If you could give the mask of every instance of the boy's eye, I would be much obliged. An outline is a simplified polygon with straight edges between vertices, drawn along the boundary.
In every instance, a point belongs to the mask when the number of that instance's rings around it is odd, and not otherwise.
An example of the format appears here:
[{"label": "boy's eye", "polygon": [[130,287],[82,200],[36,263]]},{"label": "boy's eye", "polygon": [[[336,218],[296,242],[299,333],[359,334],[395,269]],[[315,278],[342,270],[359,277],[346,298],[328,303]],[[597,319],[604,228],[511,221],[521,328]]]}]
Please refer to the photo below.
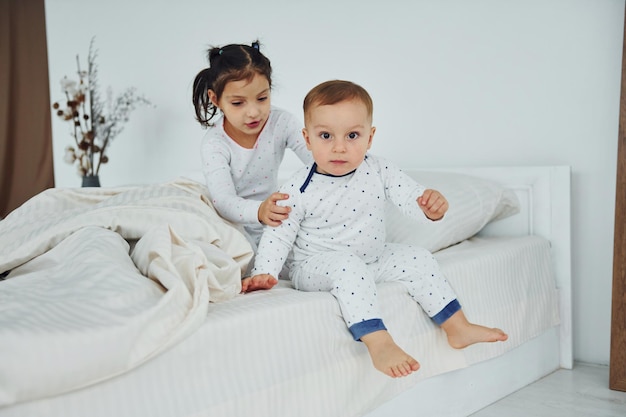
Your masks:
[{"label": "boy's eye", "polygon": [[320,135],[321,138],[324,139],[330,139],[331,137],[331,135],[327,132],[322,132]]},{"label": "boy's eye", "polygon": [[359,137],[359,133],[355,132],[351,132],[348,134],[348,138],[351,139],[357,139]]},{"label": "boy's eye", "polygon": [[258,98],[258,101],[262,102],[267,100],[268,98],[269,97],[266,96]]},{"label": "boy's eye", "polygon": [[235,106],[239,106],[243,103],[239,101],[235,102],[232,102],[231,105]]}]

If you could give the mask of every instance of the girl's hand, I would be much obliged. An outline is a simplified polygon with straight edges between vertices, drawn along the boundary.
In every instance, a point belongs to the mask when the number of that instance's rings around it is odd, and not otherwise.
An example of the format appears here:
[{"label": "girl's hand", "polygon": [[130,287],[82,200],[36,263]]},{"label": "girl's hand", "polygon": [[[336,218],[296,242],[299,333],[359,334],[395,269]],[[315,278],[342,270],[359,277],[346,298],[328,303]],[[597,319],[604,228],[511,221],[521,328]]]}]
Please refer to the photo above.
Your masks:
[{"label": "girl's hand", "polygon": [[289,198],[289,194],[279,193],[278,192],[272,194],[264,201],[261,204],[258,211],[258,220],[263,224],[275,227],[281,225],[282,221],[288,218],[288,215],[292,208],[288,206],[277,206],[276,201],[285,200]]},{"label": "girl's hand", "polygon": [[418,197],[417,202],[419,206],[427,217],[432,220],[440,220],[444,216],[448,209],[448,203],[444,196],[438,191],[430,189],[426,189],[421,197]]},{"label": "girl's hand", "polygon": [[250,277],[244,278],[241,283],[242,285],[242,293],[265,289],[267,290],[272,288],[279,281],[271,275],[267,274],[260,274]]}]

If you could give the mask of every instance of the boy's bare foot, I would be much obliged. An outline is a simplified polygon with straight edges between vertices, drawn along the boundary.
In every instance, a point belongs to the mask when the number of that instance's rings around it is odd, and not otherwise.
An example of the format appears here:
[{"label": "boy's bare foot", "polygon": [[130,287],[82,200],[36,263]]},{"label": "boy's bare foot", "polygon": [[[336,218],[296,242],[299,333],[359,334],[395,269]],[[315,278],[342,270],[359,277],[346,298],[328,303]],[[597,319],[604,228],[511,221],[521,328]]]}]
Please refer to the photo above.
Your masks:
[{"label": "boy's bare foot", "polygon": [[508,340],[508,335],[498,328],[491,328],[471,323],[467,320],[462,310],[459,310],[441,325],[447,335],[450,346],[457,349],[461,349],[476,343],[504,341]]},{"label": "boy's bare foot", "polygon": [[279,282],[272,275],[266,274],[260,274],[252,277],[248,277],[243,279],[241,283],[242,285],[242,292],[244,293],[259,290],[265,290],[270,289]]},{"label": "boy's bare foot", "polygon": [[380,330],[367,334],[360,339],[367,347],[375,368],[389,376],[395,378],[409,375],[409,374],[418,370],[420,366],[418,362],[401,349],[393,340],[389,333],[384,330]]}]

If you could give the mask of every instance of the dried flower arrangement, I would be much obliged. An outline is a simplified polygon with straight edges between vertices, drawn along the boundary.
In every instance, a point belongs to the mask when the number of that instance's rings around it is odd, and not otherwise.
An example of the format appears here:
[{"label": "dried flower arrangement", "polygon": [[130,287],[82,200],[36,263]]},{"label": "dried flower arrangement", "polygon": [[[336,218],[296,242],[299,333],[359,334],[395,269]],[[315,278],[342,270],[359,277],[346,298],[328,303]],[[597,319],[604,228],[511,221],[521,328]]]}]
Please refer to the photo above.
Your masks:
[{"label": "dried flower arrangement", "polygon": [[78,81],[64,77],[61,81],[61,87],[66,99],[64,109],[60,101],[54,102],[53,107],[56,111],[57,116],[73,124],[71,133],[74,139],[74,144],[66,147],[64,158],[65,162],[72,164],[76,163],[79,175],[83,177],[98,176],[101,164],[108,163],[107,152],[111,142],[123,129],[123,125],[128,122],[130,113],[141,105],[153,105],[143,95],[139,95],[134,87],[128,88],[114,99],[111,88],[107,88],[106,102],[101,98],[98,82],[98,69],[96,63],[97,51],[94,47],[94,37],[90,43],[87,64],[87,70],[81,70],[79,55],[76,56]]}]

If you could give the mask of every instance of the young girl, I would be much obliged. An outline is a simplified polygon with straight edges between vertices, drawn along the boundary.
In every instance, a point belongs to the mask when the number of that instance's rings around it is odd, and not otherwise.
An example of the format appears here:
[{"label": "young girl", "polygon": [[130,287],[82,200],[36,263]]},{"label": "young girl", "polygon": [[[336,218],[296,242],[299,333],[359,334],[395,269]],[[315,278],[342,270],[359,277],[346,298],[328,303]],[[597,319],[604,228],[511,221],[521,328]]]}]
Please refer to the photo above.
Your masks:
[{"label": "young girl", "polygon": [[254,248],[258,243],[264,225],[279,226],[287,217],[291,207],[277,205],[276,201],[287,199],[288,195],[277,193],[277,174],[284,155],[285,148],[291,148],[305,164],[313,160],[301,136],[301,123],[290,113],[271,106],[271,63],[260,51],[259,41],[255,41],[250,45],[234,44],[210,48],[208,52],[209,67],[202,70],[196,75],[193,86],[193,102],[197,120],[208,130],[202,141],[201,152],[204,177],[214,205],[221,216],[233,222],[243,225]]}]

